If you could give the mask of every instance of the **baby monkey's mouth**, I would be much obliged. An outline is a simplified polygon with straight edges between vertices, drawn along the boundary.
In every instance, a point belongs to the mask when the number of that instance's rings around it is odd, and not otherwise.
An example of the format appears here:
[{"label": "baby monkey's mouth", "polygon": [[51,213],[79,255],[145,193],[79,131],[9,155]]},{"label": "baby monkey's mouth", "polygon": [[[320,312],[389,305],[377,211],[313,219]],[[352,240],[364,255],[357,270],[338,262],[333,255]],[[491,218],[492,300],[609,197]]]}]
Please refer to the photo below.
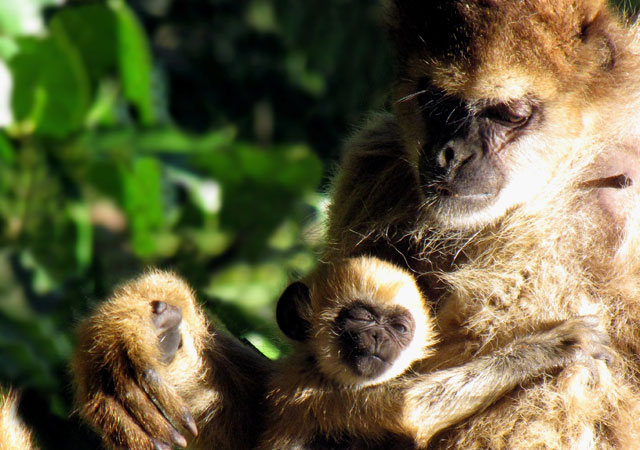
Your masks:
[{"label": "baby monkey's mouth", "polygon": [[360,351],[357,349],[345,357],[346,361],[353,372],[357,375],[365,378],[372,379],[380,376],[390,368],[395,357],[393,357],[391,361],[388,361],[378,354],[373,354]]}]

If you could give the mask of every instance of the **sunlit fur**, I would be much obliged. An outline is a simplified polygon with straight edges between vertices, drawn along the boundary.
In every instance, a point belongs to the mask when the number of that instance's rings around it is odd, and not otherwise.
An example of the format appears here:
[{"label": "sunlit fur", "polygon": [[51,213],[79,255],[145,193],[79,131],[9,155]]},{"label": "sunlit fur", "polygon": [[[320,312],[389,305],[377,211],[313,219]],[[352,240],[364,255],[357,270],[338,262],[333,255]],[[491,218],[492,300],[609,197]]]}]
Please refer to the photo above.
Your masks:
[{"label": "sunlit fur", "polygon": [[[297,343],[291,356],[279,362],[269,384],[264,432],[259,445],[260,450],[285,450],[315,448],[312,444],[316,438],[334,440],[349,439],[349,448],[359,448],[354,440],[363,440],[363,447],[378,446],[384,449],[392,435],[411,447],[426,448],[436,433],[484,409],[513,388],[557,371],[577,360],[587,360],[603,352],[607,339],[594,316],[571,320],[513,340],[506,346],[462,365],[434,371],[430,358],[436,343],[433,319],[411,275],[398,267],[371,257],[346,258],[320,266],[311,277],[310,308],[302,307],[298,319],[310,324],[308,338]],[[416,325],[412,341],[388,371],[372,379],[365,379],[353,373],[352,368],[341,358],[342,346],[337,342],[336,327],[340,311],[350,307],[360,299],[367,299],[370,306],[392,310],[396,307],[406,308],[411,314]]]},{"label": "sunlit fur", "polygon": [[[269,384],[267,419],[259,448],[265,450],[305,448],[316,435],[338,438],[344,433],[366,436],[371,439],[378,439],[391,430],[402,428],[403,411],[402,406],[406,382],[400,375],[406,372],[412,364],[428,356],[436,340],[430,312],[411,275],[406,271],[375,258],[361,257],[347,259],[320,266],[310,281],[311,307],[300,318],[311,323],[309,338],[297,343],[291,356],[279,362],[276,370]],[[341,359],[341,349],[335,329],[339,312],[362,299],[380,308],[390,308],[399,305],[408,310],[415,321],[415,331],[412,340],[392,366],[380,376],[370,379],[359,376]]]},{"label": "sunlit fur", "polygon": [[32,443],[31,432],[25,426],[17,415],[17,406],[18,398],[15,393],[9,392],[4,394],[0,394],[0,447],[4,450],[32,450]]},{"label": "sunlit fur", "polygon": [[[189,429],[193,429],[191,415],[197,422],[198,438],[193,445],[208,448],[235,450],[253,447],[257,434],[257,421],[260,417],[258,399],[263,397],[263,387],[268,369],[268,361],[256,351],[221,333],[210,331],[203,313],[196,304],[193,293],[184,281],[169,272],[152,271],[121,287],[88,318],[80,325],[78,332],[79,345],[73,358],[73,371],[76,383],[76,399],[79,413],[103,434],[109,446],[136,450],[160,448],[151,437],[165,443],[186,444],[179,434],[190,437]],[[154,300],[181,307],[182,319],[180,326],[182,344],[171,364],[162,363],[157,333],[151,320],[151,304]]]},{"label": "sunlit fur", "polygon": [[[363,253],[384,256],[417,272],[423,290],[440,298],[435,305],[442,345],[430,360],[454,367],[545,324],[586,313],[598,315],[612,337],[617,359],[610,367],[596,361],[599,382],[589,383],[589,365],[575,364],[555,376],[515,391],[484,411],[435,438],[432,448],[499,449],[575,448],[598,449],[636,448],[640,438],[640,405],[637,355],[640,350],[640,139],[638,127],[640,61],[637,26],[622,24],[602,1],[495,1],[403,2],[427,10],[446,3],[470,10],[471,43],[459,54],[431,54],[428,41],[422,45],[405,22],[425,20],[420,16],[398,18],[401,26],[391,31],[400,42],[417,41],[406,53],[399,50],[400,77],[395,116],[380,116],[351,142],[334,189],[326,260]],[[412,96],[415,74],[428,76],[442,88],[473,103],[487,97],[509,99],[526,92],[540,98],[547,114],[540,128],[502,152],[508,181],[493,207],[468,217],[439,207],[437,198],[425,198],[417,180],[416,156],[424,131]],[[588,182],[623,173],[632,177],[633,185],[625,188],[593,187]],[[582,41],[577,33],[585,23],[589,39]]]}]

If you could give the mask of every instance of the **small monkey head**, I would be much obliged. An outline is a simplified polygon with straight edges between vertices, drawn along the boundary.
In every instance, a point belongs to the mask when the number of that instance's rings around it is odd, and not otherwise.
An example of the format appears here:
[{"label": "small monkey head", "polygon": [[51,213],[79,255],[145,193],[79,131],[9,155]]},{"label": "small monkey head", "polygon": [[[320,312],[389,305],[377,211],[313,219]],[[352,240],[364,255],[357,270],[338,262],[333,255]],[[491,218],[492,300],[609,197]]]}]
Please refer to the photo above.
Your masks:
[{"label": "small monkey head", "polygon": [[277,318],[279,326],[287,336],[301,343],[301,348],[314,359],[322,375],[339,384],[362,386],[377,384],[397,376],[406,371],[413,362],[426,356],[430,345],[435,344],[435,332],[423,298],[410,274],[395,266],[371,257],[360,257],[347,259],[320,267],[314,275],[309,287],[301,282],[294,283],[287,288],[278,303]]},{"label": "small monkey head", "polygon": [[398,64],[395,110],[425,199],[426,215],[441,227],[463,229],[473,228],[497,221],[509,210],[544,195],[545,189],[566,170],[575,170],[576,162],[585,160],[582,139],[588,133],[597,100],[605,97],[615,75],[620,28],[604,0],[429,0],[388,0],[389,31],[396,48]]}]

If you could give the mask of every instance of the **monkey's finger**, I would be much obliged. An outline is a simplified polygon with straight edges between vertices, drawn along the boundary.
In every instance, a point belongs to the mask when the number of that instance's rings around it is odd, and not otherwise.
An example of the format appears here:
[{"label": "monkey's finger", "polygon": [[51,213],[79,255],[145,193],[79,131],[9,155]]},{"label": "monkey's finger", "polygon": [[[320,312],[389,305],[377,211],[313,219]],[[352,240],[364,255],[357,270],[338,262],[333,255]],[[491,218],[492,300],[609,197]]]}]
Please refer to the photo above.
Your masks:
[{"label": "monkey's finger", "polygon": [[187,441],[163,415],[149,398],[145,392],[131,379],[127,379],[118,384],[117,390],[117,394],[125,408],[134,419],[139,423],[146,433],[154,438],[156,445],[159,443],[169,443],[182,447],[187,447]]},{"label": "monkey's finger", "polygon": [[163,363],[168,364],[173,360],[180,346],[181,340],[181,335],[179,326],[182,321],[182,312],[180,307],[160,301],[155,301],[151,303],[152,315],[152,320],[158,334],[159,344],[162,356],[161,359]]},{"label": "monkey's finger", "polygon": [[591,315],[587,316],[583,316],[567,321],[565,325],[570,331],[570,334],[574,334],[575,344],[576,344],[587,349],[591,348],[593,350],[598,349],[609,344],[610,342],[610,337],[606,331],[602,326],[600,318],[596,316]]},{"label": "monkey's finger", "polygon": [[147,435],[136,420],[131,417],[126,409],[117,400],[101,392],[93,395],[91,399],[83,404],[79,412],[84,417],[97,428],[101,430],[105,441],[109,443],[116,448],[123,448],[131,450],[155,450],[158,448],[152,438]]},{"label": "monkey's finger", "polygon": [[595,386],[599,384],[600,380],[600,375],[599,370],[597,366],[595,358],[587,356],[587,357],[581,359],[581,363],[587,368],[590,374],[590,378],[589,383],[590,385]]},{"label": "monkey's finger", "polygon": [[611,349],[605,346],[603,346],[592,354],[592,357],[597,360],[602,360],[607,366],[611,366],[615,359],[615,355]]},{"label": "monkey's finger", "polygon": [[139,372],[138,382],[155,405],[169,422],[175,425],[177,424],[190,432],[194,436],[198,436],[198,431],[196,423],[191,413],[178,393],[169,385],[163,381],[158,371],[152,368],[148,368]]}]

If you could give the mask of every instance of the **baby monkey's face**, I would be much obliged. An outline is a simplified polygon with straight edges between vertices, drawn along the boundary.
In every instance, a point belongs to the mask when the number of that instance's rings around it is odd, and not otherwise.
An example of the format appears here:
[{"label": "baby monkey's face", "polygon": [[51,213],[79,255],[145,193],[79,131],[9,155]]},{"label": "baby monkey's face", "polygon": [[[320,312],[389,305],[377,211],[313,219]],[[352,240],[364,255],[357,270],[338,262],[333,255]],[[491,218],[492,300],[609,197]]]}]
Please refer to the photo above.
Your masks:
[{"label": "baby monkey's face", "polygon": [[436,341],[433,323],[424,299],[419,290],[412,275],[401,268],[373,257],[363,256],[320,265],[311,277],[308,284],[297,282],[290,285],[281,296],[277,308],[277,321],[282,331],[290,338],[300,343],[297,350],[306,354],[314,361],[321,375],[334,383],[351,386],[366,386],[381,383],[405,372],[414,362],[427,356]]},{"label": "baby monkey's face", "polygon": [[315,358],[322,374],[335,383],[352,386],[366,386],[381,383],[405,372],[415,360],[424,358],[435,341],[432,319],[424,300],[411,274],[396,266],[372,257],[347,258],[329,266],[313,282],[311,292],[311,326],[307,346]]},{"label": "baby monkey's face", "polygon": [[416,327],[414,317],[408,309],[399,305],[376,305],[375,300],[358,300],[340,310],[335,321],[333,332],[337,338],[335,344],[340,360],[339,364],[344,365],[346,370],[365,380],[376,380],[392,367],[404,350],[408,348],[413,340]]}]

